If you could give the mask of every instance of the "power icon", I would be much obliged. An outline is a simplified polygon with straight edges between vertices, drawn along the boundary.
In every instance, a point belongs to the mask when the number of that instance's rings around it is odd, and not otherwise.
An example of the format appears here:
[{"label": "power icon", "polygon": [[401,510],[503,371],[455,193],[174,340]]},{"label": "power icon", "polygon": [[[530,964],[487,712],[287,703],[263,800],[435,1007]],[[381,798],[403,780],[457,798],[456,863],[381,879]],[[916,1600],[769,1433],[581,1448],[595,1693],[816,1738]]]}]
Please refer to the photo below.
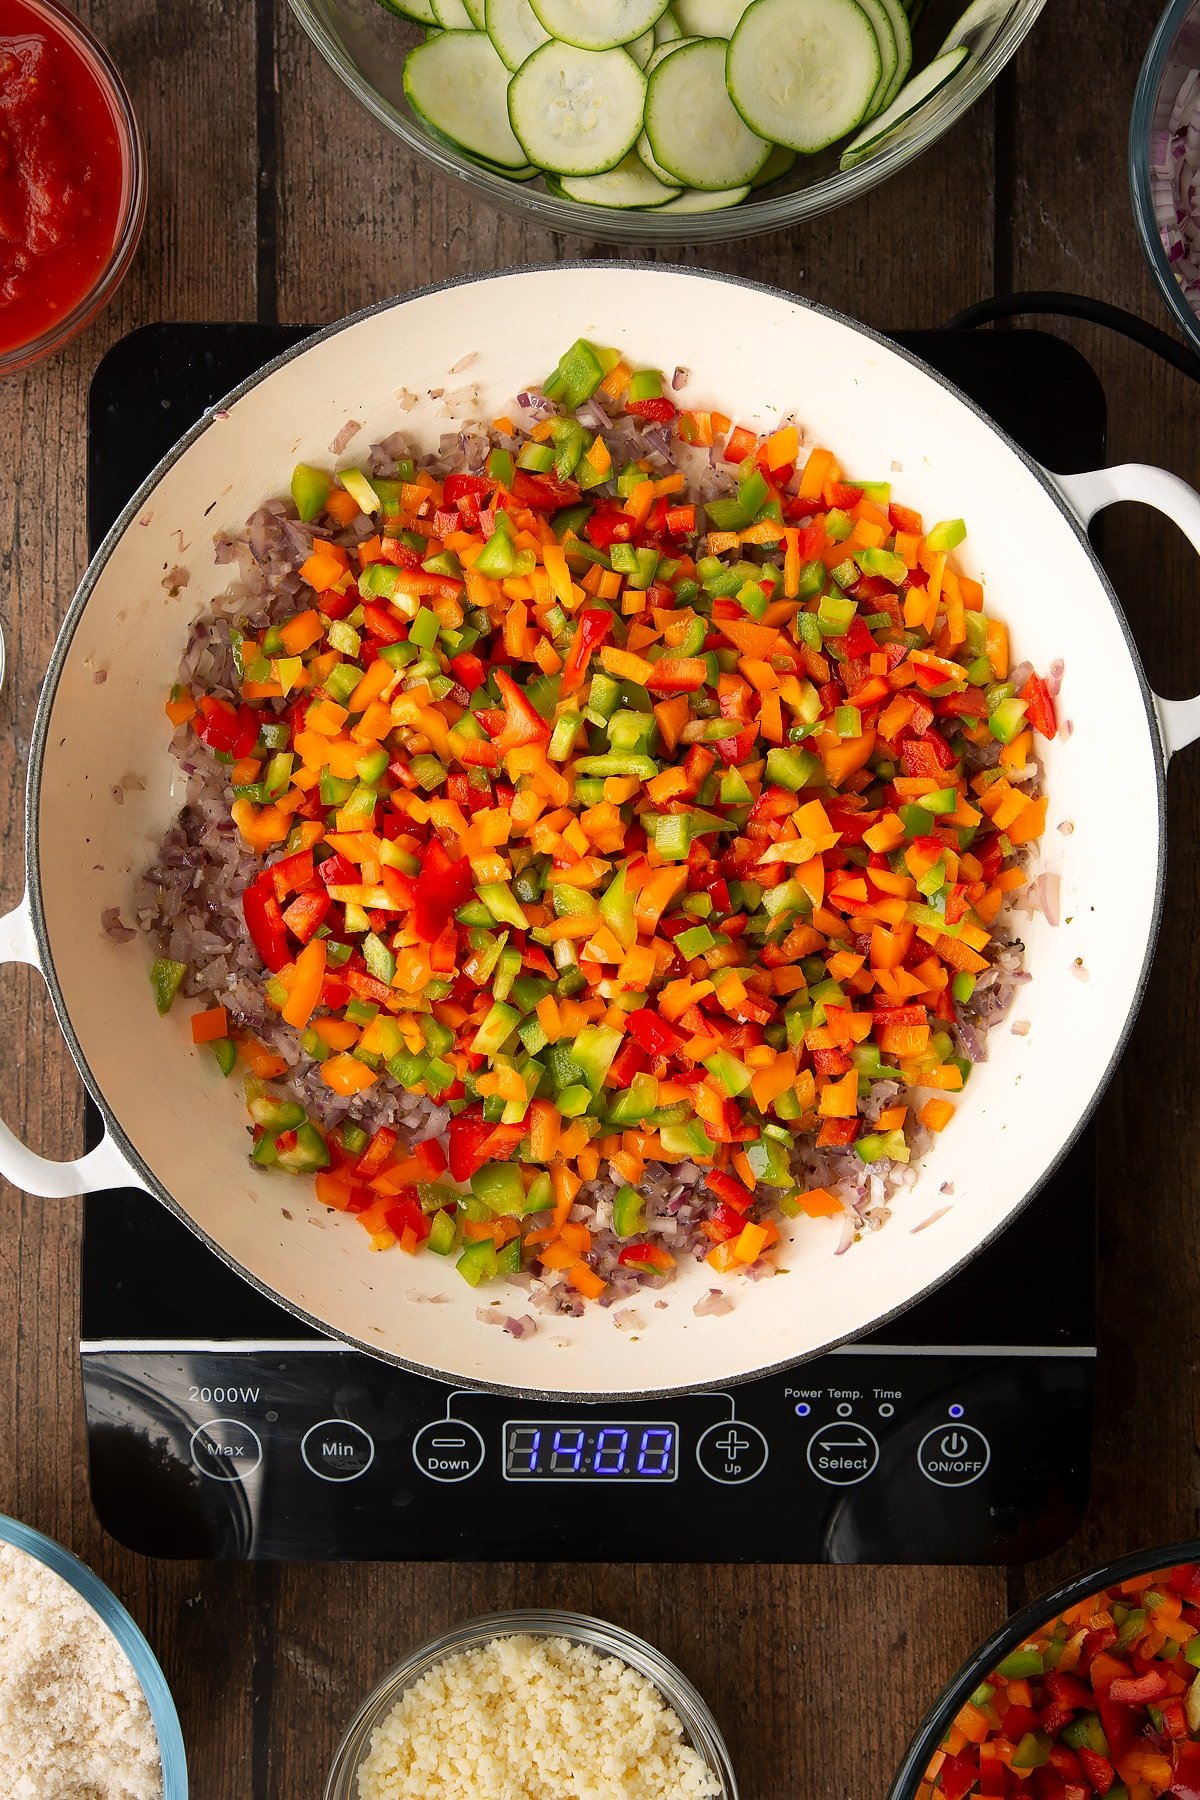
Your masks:
[{"label": "power icon", "polygon": [[917,1447],[917,1463],[922,1474],[935,1485],[948,1488],[968,1486],[979,1480],[990,1464],[991,1448],[987,1439],[977,1427],[970,1425],[945,1426],[941,1425],[927,1432]]},{"label": "power icon", "polygon": [[950,1431],[943,1436],[940,1442],[941,1453],[945,1458],[958,1459],[966,1455],[970,1446],[967,1439],[963,1433],[958,1431]]}]

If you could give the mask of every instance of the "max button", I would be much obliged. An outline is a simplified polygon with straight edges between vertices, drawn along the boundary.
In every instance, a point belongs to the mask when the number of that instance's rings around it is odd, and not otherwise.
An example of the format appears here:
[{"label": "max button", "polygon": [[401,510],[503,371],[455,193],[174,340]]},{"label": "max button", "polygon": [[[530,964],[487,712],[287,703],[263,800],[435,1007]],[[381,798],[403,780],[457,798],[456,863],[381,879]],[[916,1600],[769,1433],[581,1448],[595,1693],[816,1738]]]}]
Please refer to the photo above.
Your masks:
[{"label": "max button", "polygon": [[202,1475],[214,1480],[235,1481],[250,1475],[260,1466],[262,1459],[262,1444],[256,1432],[244,1422],[230,1418],[216,1418],[197,1427],[190,1439],[190,1452],[193,1463]]},{"label": "max button", "polygon": [[485,1452],[484,1439],[473,1426],[457,1419],[444,1419],[425,1425],[415,1434],[412,1447],[413,1458],[419,1470],[432,1479],[442,1482],[454,1482],[467,1479],[476,1473],[483,1463]]},{"label": "max button", "polygon": [[816,1430],[809,1441],[806,1454],[809,1468],[822,1481],[830,1485],[853,1485],[867,1478],[877,1466],[880,1454],[878,1441],[870,1430],[851,1419],[839,1419]]},{"label": "max button", "polygon": [[970,1425],[954,1423],[940,1425],[925,1434],[917,1448],[917,1462],[922,1474],[934,1484],[944,1487],[959,1487],[969,1485],[979,1479],[990,1464],[991,1451],[989,1442],[981,1431]]},{"label": "max button", "polygon": [[738,1484],[756,1478],[766,1466],[769,1450],[766,1438],[756,1427],[741,1420],[728,1420],[709,1427],[696,1442],[696,1457],[701,1470],[711,1479],[722,1484]]}]

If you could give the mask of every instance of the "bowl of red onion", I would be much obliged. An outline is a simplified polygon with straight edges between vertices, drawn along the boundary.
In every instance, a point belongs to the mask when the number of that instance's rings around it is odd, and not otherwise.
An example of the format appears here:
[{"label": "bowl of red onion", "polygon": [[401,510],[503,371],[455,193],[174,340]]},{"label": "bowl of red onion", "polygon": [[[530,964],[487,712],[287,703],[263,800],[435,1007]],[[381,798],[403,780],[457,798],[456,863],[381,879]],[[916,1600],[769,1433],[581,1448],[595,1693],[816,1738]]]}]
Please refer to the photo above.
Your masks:
[{"label": "bowl of red onion", "polygon": [[1200,353],[1200,0],[1171,0],[1157,27],[1141,68],[1132,110],[1129,145],[1130,176],[1136,222],[1143,250],[1170,310],[1193,348]]}]

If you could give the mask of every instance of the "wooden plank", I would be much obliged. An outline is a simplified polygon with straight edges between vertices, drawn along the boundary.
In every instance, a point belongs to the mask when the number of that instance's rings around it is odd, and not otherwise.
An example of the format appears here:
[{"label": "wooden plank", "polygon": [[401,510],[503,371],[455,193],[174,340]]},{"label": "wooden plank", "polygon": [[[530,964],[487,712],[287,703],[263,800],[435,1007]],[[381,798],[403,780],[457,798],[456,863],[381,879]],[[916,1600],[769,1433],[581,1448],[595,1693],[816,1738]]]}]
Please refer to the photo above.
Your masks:
[{"label": "wooden plank", "polygon": [[[161,8],[151,0],[95,0],[79,9],[108,44],[127,81],[149,146],[150,198],[144,241],[113,307],[60,355],[0,385],[0,429],[5,477],[0,483],[0,591],[8,656],[0,738],[0,905],[12,907],[23,889],[23,790],[26,758],[40,681],[63,613],[85,564],[84,422],[87,384],[106,346],[148,318],[253,315],[256,182],[253,21],[238,7]],[[179,1703],[197,1800],[249,1792],[253,1639],[229,1628],[231,1616],[249,1618],[258,1572],[146,1563],[106,1538],[89,1505],[77,1367],[79,1203],[26,1199],[0,1183],[0,1429],[9,1452],[0,1460],[0,1508],[61,1539],[109,1581],[150,1637]],[[0,1028],[6,1046],[0,1078],[0,1116],[39,1150],[62,1157],[81,1141],[82,1092],[39,978],[22,968],[0,974]]]},{"label": "wooden plank", "polygon": [[[1013,1600],[1033,1595],[1063,1575],[1135,1548],[1195,1535],[1199,1521],[1195,1421],[1197,1253],[1194,1211],[1200,1128],[1191,1063],[1200,957],[1196,912],[1200,791],[1195,753],[1188,753],[1171,770],[1168,793],[1169,858],[1159,952],[1135,1032],[1101,1112],[1101,1350],[1093,1508],[1079,1536],[1057,1556],[1014,1577]],[[1167,328],[1169,316],[1136,242],[1125,168],[1125,129],[1139,62],[1161,10],[1156,0],[1136,0],[1115,10],[1061,0],[1047,8],[1020,60],[1013,134],[1013,286],[1018,289],[1061,288],[1102,297]],[[1121,507],[1104,517],[1105,556],[1154,686],[1174,697],[1200,690],[1195,554],[1171,524],[1144,508]],[[1111,408],[1110,460],[1160,463],[1195,482],[1200,469],[1200,416],[1195,385],[1122,336],[1072,323],[1050,326],[1078,344],[1103,376]],[[1086,118],[1055,79],[1083,43],[1087,43]],[[1117,820],[1113,847],[1119,869],[1120,826]]]}]

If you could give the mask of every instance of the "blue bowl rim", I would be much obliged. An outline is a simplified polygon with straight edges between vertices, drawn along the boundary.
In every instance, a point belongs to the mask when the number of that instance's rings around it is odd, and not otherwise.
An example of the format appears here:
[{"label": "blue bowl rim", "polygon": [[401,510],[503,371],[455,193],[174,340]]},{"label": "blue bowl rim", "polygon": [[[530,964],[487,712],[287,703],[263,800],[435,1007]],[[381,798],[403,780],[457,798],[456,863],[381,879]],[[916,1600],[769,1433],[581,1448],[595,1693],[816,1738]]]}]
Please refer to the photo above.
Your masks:
[{"label": "blue bowl rim", "polygon": [[1160,236],[1151,193],[1149,156],[1153,116],[1168,58],[1185,19],[1196,6],[1196,0],[1171,0],[1159,21],[1143,61],[1136,86],[1130,120],[1128,150],[1129,174],[1135,223],[1143,252],[1168,306],[1194,350],[1200,351],[1200,317],[1192,310],[1172,270]]},{"label": "blue bowl rim", "polygon": [[1030,1601],[998,1628],[970,1655],[937,1698],[910,1741],[887,1796],[887,1800],[913,1800],[929,1760],[964,1701],[984,1677],[1015,1647],[1059,1612],[1102,1589],[1135,1576],[1188,1563],[1200,1562],[1200,1540],[1193,1539],[1132,1553],[1077,1575]]},{"label": "blue bowl rim", "polygon": [[0,1541],[25,1552],[60,1576],[82,1597],[112,1633],[126,1655],[145,1696],[157,1736],[162,1766],[164,1800],[186,1800],[188,1789],[186,1753],[176,1707],[163,1672],[143,1633],[125,1607],[92,1569],[61,1544],[19,1520],[0,1513]]}]

